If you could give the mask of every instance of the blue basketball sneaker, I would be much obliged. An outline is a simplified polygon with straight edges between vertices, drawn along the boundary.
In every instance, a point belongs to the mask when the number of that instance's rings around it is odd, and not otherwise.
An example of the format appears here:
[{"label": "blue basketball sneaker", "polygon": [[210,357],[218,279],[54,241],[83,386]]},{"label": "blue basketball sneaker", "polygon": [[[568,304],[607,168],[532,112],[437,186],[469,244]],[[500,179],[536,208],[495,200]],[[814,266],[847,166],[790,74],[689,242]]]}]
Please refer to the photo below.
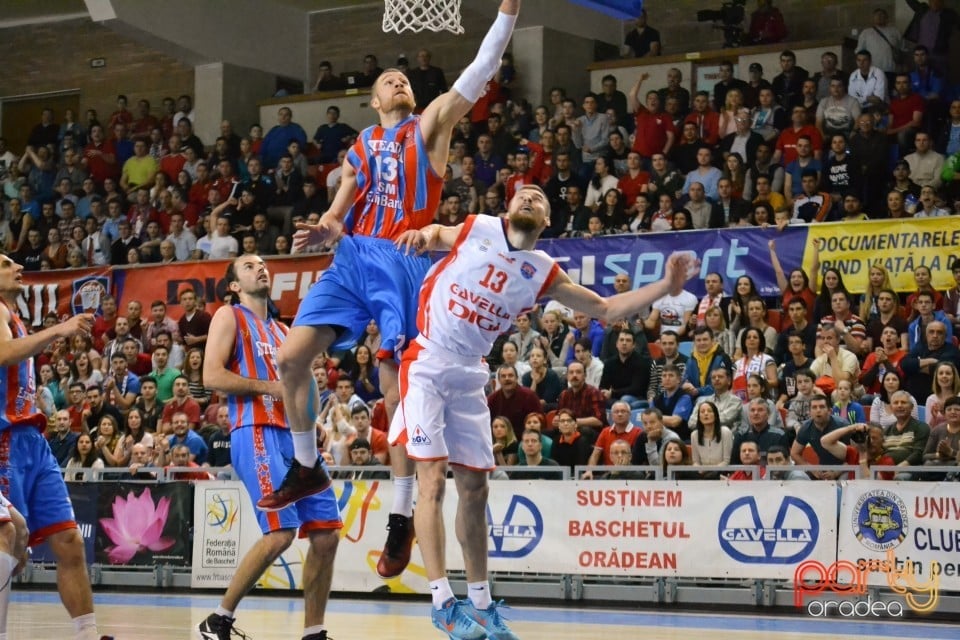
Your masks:
[{"label": "blue basketball sneaker", "polygon": [[481,640],[487,636],[487,632],[473,615],[477,610],[467,601],[459,601],[454,598],[449,598],[440,610],[432,609],[432,621],[435,627],[448,635],[450,640]]},{"label": "blue basketball sneaker", "polygon": [[518,636],[511,631],[506,625],[503,618],[500,613],[499,608],[509,608],[501,602],[494,602],[490,604],[488,608],[481,610],[477,609],[471,604],[471,615],[477,619],[483,627],[487,635],[488,640],[519,640]]}]

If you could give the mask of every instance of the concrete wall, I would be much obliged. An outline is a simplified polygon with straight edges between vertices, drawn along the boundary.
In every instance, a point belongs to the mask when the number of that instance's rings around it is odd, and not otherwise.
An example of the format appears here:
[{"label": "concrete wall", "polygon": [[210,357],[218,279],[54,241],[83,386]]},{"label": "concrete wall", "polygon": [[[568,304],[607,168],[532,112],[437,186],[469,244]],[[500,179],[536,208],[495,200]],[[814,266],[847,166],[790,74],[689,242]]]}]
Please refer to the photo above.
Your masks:
[{"label": "concrete wall", "polygon": [[[104,123],[115,109],[116,95],[123,92],[128,96],[132,107],[139,98],[149,99],[157,115],[163,97],[193,92],[194,84],[193,68],[86,19],[78,19],[62,22],[24,26],[0,30],[4,64],[0,66],[0,98],[20,95],[76,89],[80,91],[80,109],[95,108]],[[94,58],[104,58],[106,63],[102,68],[90,68],[90,60]]]},{"label": "concrete wall", "polygon": [[198,56],[197,63],[224,62],[302,80],[307,76],[309,22],[304,11],[281,2],[259,2],[255,0],[236,0],[214,2],[190,0],[111,0],[118,20],[166,39],[174,45],[191,50]]}]

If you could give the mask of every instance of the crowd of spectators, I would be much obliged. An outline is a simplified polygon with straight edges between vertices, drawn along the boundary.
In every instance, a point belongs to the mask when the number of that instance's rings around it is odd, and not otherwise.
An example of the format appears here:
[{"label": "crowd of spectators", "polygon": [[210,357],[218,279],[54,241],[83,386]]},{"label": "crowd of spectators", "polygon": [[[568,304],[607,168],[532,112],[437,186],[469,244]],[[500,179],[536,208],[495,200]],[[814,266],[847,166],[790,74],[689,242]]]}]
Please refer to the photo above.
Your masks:
[{"label": "crowd of spectators", "polygon": [[[674,290],[640,315],[608,324],[551,304],[521,317],[490,353],[492,433],[500,466],[691,465],[700,477],[716,477],[707,467],[772,458],[822,463],[954,464],[960,452],[960,356],[953,335],[960,330],[960,287],[935,291],[927,266],[914,269],[915,291],[894,291],[886,267],[875,263],[864,295],[851,295],[838,270],[781,265],[772,239],[769,261],[783,295],[764,299],[749,275],[728,283],[716,272],[705,277],[706,295]],[[613,75],[602,78],[601,91],[574,98],[559,86],[536,108],[513,94],[520,79],[509,54],[476,107],[455,129],[437,222],[456,225],[471,213],[501,215],[517,187],[537,182],[551,199],[552,215],[545,237],[580,237],[749,226],[778,228],[823,222],[953,215],[960,207],[960,107],[930,48],[919,43],[904,63],[899,37],[878,9],[873,32],[860,39],[856,71],[843,75],[833,52],[823,53],[820,70],[811,74],[785,49],[772,81],[755,62],[741,79],[725,61],[713,90],[690,93],[678,68],[668,71],[666,87],[646,87],[643,73],[624,94]],[[339,166],[357,134],[333,105],[311,139],[285,106],[268,132],[256,123],[241,137],[226,120],[212,146],[196,137],[191,96],[163,99],[159,115],[142,99],[131,112],[122,94],[104,125],[91,109],[82,123],[68,110],[59,123],[47,108],[19,156],[0,142],[1,243],[28,271],[100,265],[126,265],[289,253],[294,222],[317,220],[338,189]],[[64,467],[113,466],[136,478],[143,467],[229,465],[227,409],[202,384],[203,347],[209,316],[193,290],[184,290],[176,321],[160,301],[143,317],[141,301],[128,302],[125,316],[105,297],[92,340],[57,341],[38,359],[42,408],[50,419],[50,443]],[[389,462],[377,374],[378,327],[373,322],[355,350],[319,356],[313,370],[323,394],[318,444],[333,465]],[[422,106],[448,87],[428,50],[420,50],[413,66],[401,60]],[[375,56],[367,55],[362,72],[344,79],[323,62],[315,90],[371,85],[381,70]],[[652,56],[659,53],[659,35],[643,21],[632,34]],[[617,292],[632,288],[626,275],[614,281]],[[950,266],[960,284],[960,261]]]}]

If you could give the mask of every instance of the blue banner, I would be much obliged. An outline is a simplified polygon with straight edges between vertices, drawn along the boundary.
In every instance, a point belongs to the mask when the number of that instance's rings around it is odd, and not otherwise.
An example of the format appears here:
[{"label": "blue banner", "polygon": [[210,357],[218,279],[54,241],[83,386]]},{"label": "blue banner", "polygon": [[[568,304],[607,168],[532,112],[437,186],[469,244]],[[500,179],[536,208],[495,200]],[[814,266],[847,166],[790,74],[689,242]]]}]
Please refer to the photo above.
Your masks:
[{"label": "blue banner", "polygon": [[612,282],[616,274],[627,273],[635,289],[662,278],[666,260],[673,252],[691,252],[702,261],[700,274],[688,282],[686,289],[697,296],[705,294],[703,279],[708,273],[717,272],[723,277],[725,293],[731,294],[736,280],[741,274],[752,277],[761,295],[767,297],[779,296],[780,292],[771,263],[768,242],[775,238],[777,255],[786,274],[801,266],[808,235],[807,226],[792,226],[779,233],[775,227],[764,229],[753,228],[701,230],[601,237],[590,239],[561,239],[540,241],[537,247],[553,257],[574,281],[605,296],[614,294]]}]

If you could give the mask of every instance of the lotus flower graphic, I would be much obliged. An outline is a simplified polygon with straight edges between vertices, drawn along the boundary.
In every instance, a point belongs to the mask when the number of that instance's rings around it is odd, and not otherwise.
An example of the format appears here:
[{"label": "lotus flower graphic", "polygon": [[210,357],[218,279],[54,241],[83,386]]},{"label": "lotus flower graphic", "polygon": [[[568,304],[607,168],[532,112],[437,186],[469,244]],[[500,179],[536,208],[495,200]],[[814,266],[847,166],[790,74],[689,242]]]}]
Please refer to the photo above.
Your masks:
[{"label": "lotus flower graphic", "polygon": [[113,545],[106,550],[111,564],[126,564],[138,553],[145,550],[156,552],[167,550],[175,544],[175,539],[161,536],[168,518],[171,499],[163,496],[155,506],[149,487],[138,497],[129,491],[126,499],[118,495],[112,505],[113,518],[101,518],[100,523]]}]

